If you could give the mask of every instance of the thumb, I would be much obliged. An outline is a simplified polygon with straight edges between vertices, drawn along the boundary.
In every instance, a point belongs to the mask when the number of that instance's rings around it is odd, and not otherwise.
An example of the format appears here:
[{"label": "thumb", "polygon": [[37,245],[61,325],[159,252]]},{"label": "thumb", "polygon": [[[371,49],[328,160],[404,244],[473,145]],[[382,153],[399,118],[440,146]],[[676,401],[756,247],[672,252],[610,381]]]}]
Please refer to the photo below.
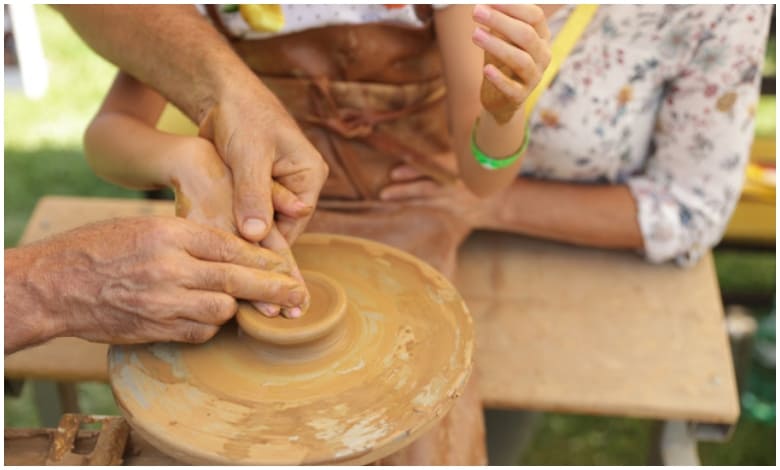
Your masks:
[{"label": "thumb", "polygon": [[264,239],[268,234],[274,219],[273,215],[272,192],[273,183],[271,173],[273,161],[272,149],[257,155],[256,151],[250,151],[246,148],[239,148],[235,150],[244,150],[243,155],[233,160],[236,164],[232,169],[234,181],[234,213],[237,226],[242,236],[248,240],[258,242]]}]

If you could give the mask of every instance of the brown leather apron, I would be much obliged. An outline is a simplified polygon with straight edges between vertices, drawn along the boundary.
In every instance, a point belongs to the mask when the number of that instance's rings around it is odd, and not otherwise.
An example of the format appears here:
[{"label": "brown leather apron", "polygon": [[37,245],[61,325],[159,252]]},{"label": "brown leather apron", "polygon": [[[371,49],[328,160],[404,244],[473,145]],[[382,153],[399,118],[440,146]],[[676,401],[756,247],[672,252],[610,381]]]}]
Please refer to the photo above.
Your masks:
[{"label": "brown leather apron", "polygon": [[[451,277],[455,271],[457,249],[472,229],[455,211],[378,200],[379,191],[389,182],[389,172],[403,162],[442,182],[453,181],[457,176],[433,162],[432,155],[450,152],[450,146],[441,63],[432,22],[420,29],[375,24],[325,27],[261,40],[244,40],[229,35],[211,7],[209,13],[216,27],[230,39],[235,50],[282,102],[329,165],[330,172],[308,230],[360,236],[393,245],[417,256]],[[486,464],[482,410],[474,379],[450,413],[427,434],[407,448],[384,460],[382,464],[467,465]],[[430,21],[431,8],[417,7],[418,15]]]}]

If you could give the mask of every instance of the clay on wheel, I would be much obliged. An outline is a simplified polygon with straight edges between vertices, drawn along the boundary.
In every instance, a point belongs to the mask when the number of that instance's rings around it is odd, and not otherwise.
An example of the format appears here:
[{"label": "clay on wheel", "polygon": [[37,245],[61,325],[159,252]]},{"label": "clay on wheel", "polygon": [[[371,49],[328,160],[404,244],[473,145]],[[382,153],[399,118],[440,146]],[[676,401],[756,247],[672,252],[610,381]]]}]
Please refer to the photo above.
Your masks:
[{"label": "clay on wheel", "polygon": [[301,236],[292,250],[301,269],[321,273],[344,289],[346,304],[342,319],[329,333],[302,344],[273,344],[242,334],[234,321],[227,325],[210,341],[201,345],[170,343],[110,347],[109,372],[114,395],[131,427],[161,451],[184,462],[195,464],[362,464],[374,462],[409,444],[448,412],[466,384],[472,366],[473,328],[466,306],[450,282],[430,266],[405,253],[385,245],[356,238],[332,235],[310,234]]},{"label": "clay on wheel", "polygon": [[310,306],[303,317],[296,319],[289,319],[280,315],[273,317],[267,317],[254,308],[251,304],[244,302],[240,304],[236,318],[242,332],[260,341],[285,345],[307,343],[320,338],[332,332],[343,318],[346,311],[346,295],[341,287],[327,276],[313,271],[301,271],[311,296]]}]

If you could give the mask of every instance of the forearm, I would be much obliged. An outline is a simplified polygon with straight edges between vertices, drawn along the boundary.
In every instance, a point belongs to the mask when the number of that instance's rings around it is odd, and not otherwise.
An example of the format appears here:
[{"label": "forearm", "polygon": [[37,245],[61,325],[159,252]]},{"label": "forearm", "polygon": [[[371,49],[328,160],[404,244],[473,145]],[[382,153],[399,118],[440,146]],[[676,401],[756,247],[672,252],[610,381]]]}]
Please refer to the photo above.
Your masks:
[{"label": "forearm", "polygon": [[161,132],[134,118],[120,113],[104,112],[97,116],[90,125],[85,135],[84,150],[88,162],[97,175],[115,184],[132,189],[144,190],[171,186],[179,165],[186,159],[186,143],[194,138],[174,135]]},{"label": "forearm", "polygon": [[642,249],[643,241],[638,222],[636,205],[628,187],[624,185],[592,185],[534,180],[519,178],[507,190],[491,197],[483,224],[484,228],[525,234],[541,238],[588,246],[618,249]]},{"label": "forearm", "polygon": [[39,247],[25,247],[4,250],[4,290],[4,328],[5,354],[10,354],[20,349],[44,342],[65,333],[64,323],[61,318],[56,317],[48,306],[52,290],[45,287],[57,281],[53,276],[46,275],[40,267],[46,263]]},{"label": "forearm", "polygon": [[223,38],[198,12],[193,5],[57,5],[58,9],[85,42],[99,54],[126,72],[153,87],[198,124],[220,100],[220,95],[231,87],[250,82],[259,82]]},{"label": "forearm", "polygon": [[476,144],[480,151],[492,158],[499,160],[514,154],[522,147],[525,134],[525,118],[521,108],[507,123],[499,124],[492,115],[480,107],[479,117],[478,121],[460,115],[453,139],[461,176],[464,182],[471,191],[478,196],[485,197],[500,191],[510,185],[518,173],[522,162],[522,155],[513,163],[505,168],[495,169],[488,169],[482,166],[476,159],[471,149],[472,125]]},{"label": "forearm", "polygon": [[499,124],[490,112],[485,111],[480,99],[482,80],[483,52],[472,41],[469,33],[476,26],[471,17],[472,5],[456,5],[436,12],[436,26],[448,92],[447,96],[448,114],[454,152],[457,157],[459,172],[464,183],[475,195],[484,196],[501,191],[513,181],[522,162],[522,158],[506,168],[490,170],[483,167],[476,161],[471,149],[471,137],[474,129],[476,144],[483,153],[498,160],[513,154],[522,146],[526,120],[521,106],[510,120]]}]

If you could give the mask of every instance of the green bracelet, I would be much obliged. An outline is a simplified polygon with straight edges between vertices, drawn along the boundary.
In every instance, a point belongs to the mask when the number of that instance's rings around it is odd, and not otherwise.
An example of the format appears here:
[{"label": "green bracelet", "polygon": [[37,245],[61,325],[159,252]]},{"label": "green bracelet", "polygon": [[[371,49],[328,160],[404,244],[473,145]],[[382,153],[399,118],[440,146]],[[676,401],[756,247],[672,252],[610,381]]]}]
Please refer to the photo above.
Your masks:
[{"label": "green bracelet", "polygon": [[476,143],[476,130],[478,122],[478,118],[474,123],[471,139],[471,151],[478,163],[484,168],[491,170],[506,168],[516,162],[524,153],[528,146],[530,138],[530,126],[526,124],[524,140],[522,146],[514,153],[506,157],[498,159],[493,158],[483,153],[478,147]]}]

